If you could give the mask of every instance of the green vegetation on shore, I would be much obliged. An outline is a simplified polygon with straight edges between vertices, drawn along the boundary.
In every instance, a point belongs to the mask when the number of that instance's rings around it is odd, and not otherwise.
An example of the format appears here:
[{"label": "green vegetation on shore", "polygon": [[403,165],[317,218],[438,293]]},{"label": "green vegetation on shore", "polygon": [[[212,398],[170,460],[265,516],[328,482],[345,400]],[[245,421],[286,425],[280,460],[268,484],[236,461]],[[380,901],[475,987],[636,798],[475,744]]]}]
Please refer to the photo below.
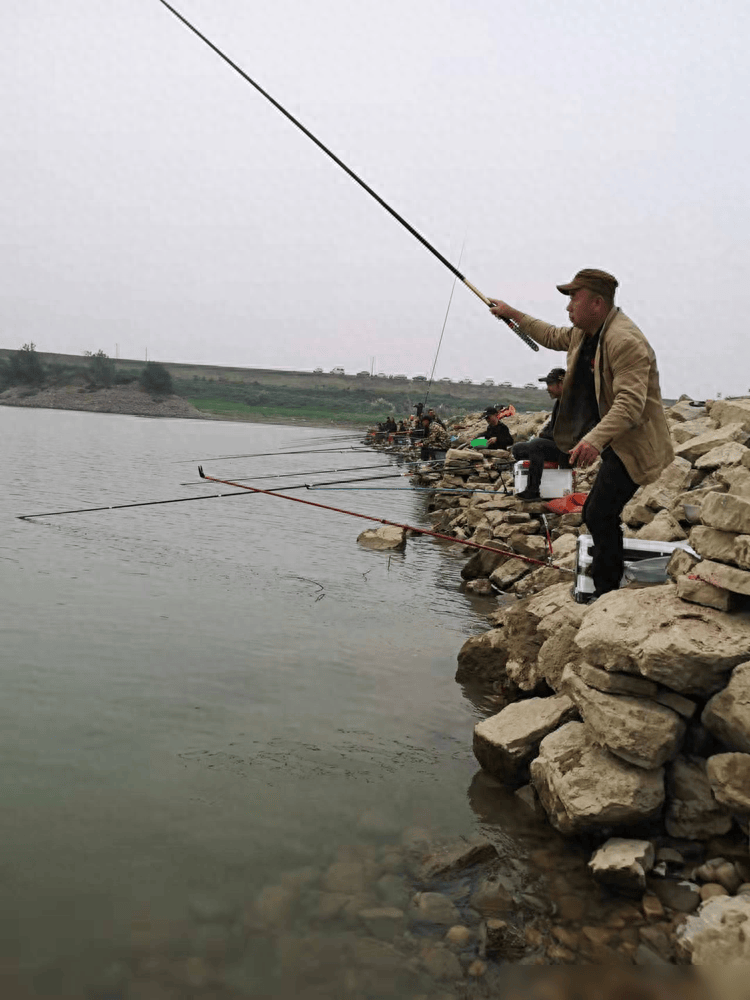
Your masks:
[{"label": "green vegetation on shore", "polygon": [[37,353],[35,345],[27,343],[20,351],[0,350],[0,391],[15,385],[22,388],[27,396],[46,388],[74,384],[89,392],[137,382],[152,395],[173,392],[204,412],[224,419],[271,422],[305,422],[373,426],[392,414],[397,420],[413,414],[416,403],[425,401],[444,417],[459,417],[491,405],[514,405],[518,411],[550,409],[547,393],[535,387],[484,386],[439,382],[430,387],[426,381],[411,382],[407,380],[279,370],[233,368],[172,363],[164,364],[110,358],[101,350],[80,356]]}]

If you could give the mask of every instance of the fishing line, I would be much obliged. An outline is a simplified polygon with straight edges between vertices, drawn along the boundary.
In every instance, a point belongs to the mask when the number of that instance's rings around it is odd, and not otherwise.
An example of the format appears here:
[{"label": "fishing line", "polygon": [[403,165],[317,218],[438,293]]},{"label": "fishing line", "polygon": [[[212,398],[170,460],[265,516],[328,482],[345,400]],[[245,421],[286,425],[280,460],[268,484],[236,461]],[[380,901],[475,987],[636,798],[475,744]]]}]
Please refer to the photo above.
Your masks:
[{"label": "fishing line", "polygon": [[[253,87],[355,181],[447,268],[488,307],[492,306],[491,300],[470,283],[467,278],[361,178],[299,121],[254,80],[236,63],[187,19],[165,0],[158,1],[247,82]],[[515,320],[499,316],[525,344],[535,351],[539,351],[539,346],[521,330]]]},{"label": "fishing line", "polygon": [[[429,382],[423,403],[423,408],[426,407],[427,400],[433,383],[435,369],[440,351],[445,331],[457,280],[455,275],[453,282],[443,323],[438,344],[431,371]],[[466,239],[465,236],[459,256],[458,266],[461,265]]]}]

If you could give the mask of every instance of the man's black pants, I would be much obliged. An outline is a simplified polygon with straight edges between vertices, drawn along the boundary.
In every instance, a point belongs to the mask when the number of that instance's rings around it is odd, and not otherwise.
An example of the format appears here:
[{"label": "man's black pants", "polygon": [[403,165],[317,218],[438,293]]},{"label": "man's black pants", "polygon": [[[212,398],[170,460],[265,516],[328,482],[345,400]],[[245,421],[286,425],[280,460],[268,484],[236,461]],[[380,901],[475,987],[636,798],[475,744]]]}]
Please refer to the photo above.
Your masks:
[{"label": "man's black pants", "polygon": [[620,522],[620,516],[625,505],[637,491],[638,486],[630,477],[623,463],[611,448],[606,448],[602,454],[602,464],[584,506],[582,515],[593,541],[591,572],[593,578],[596,594],[600,595],[618,588],[623,574],[623,539]]},{"label": "man's black pants", "polygon": [[545,460],[559,462],[565,460],[567,456],[560,452],[552,439],[537,437],[524,442],[513,445],[512,450],[513,455],[516,459],[529,461],[527,488],[530,492],[539,493]]}]

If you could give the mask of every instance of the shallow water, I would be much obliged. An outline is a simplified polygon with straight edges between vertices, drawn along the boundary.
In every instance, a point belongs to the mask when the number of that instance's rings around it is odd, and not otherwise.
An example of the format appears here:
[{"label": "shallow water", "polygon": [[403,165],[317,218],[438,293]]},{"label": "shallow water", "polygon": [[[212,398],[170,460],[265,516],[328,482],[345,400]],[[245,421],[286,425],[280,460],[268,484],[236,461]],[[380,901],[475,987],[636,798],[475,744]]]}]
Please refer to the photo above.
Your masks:
[{"label": "shallow water", "polygon": [[[358,912],[388,901],[374,883],[385,873],[398,871],[397,899],[416,888],[404,844],[488,833],[501,852],[504,879],[546,912],[551,895],[580,915],[599,906],[586,872],[584,850],[564,842],[512,794],[479,771],[471,751],[471,727],[495,707],[455,685],[456,654],[467,637],[483,630],[495,599],[469,598],[459,588],[464,549],[423,537],[410,538],[404,554],[370,552],[355,542],[366,521],[271,497],[250,495],[18,520],[17,515],[232,492],[197,477],[198,461],[211,476],[256,480],[261,488],[392,473],[395,478],[361,484],[401,489],[292,492],[294,496],[418,526],[428,525],[425,494],[412,490],[397,461],[342,438],[343,431],[0,407],[8,479],[0,502],[3,696],[0,712],[0,841],[4,847],[0,906],[0,981],[32,983],[32,995],[127,1000],[193,997],[299,997],[303,953],[323,978],[310,995],[446,996],[424,973],[387,969],[396,979],[380,982]],[[345,920],[320,916],[332,902],[327,867],[340,862],[361,864],[369,879]],[[271,936],[255,936],[253,900],[295,886],[293,912],[277,912]],[[374,987],[351,987],[339,978],[352,963]],[[210,971],[223,977],[217,986],[201,966],[208,947],[221,950]],[[459,899],[463,884],[431,885]]]},{"label": "shallow water", "polygon": [[[218,492],[216,484],[179,485],[196,480],[197,459],[211,475],[234,477],[383,465],[389,459],[368,451],[214,460],[214,456],[338,446],[342,431],[0,407],[8,476],[2,498],[2,772],[4,887],[0,900],[0,928],[4,954],[38,967],[112,942],[142,908],[178,913],[196,893],[248,899],[276,873],[332,853],[338,844],[363,837],[363,823],[397,831],[414,822],[440,834],[470,831],[475,821],[466,792],[476,768],[469,746],[476,710],[453,681],[457,651],[466,637],[484,627],[485,601],[471,603],[458,591],[459,556],[434,541],[412,538],[403,556],[365,551],[355,541],[367,522],[259,495],[18,521],[15,515]],[[425,525],[423,496],[406,490],[389,492],[317,492],[317,501]],[[368,475],[361,472],[318,475],[317,480]],[[366,484],[407,486],[406,478]]]}]

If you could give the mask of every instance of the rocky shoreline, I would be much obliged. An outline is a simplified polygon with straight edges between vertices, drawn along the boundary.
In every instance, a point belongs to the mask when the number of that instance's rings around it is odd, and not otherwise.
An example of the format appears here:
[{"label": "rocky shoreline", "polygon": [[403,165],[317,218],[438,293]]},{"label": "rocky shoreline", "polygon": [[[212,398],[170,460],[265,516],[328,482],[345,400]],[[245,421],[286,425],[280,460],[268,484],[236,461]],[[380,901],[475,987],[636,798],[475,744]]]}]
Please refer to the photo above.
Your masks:
[{"label": "rocky shoreline", "polygon": [[[585,878],[623,906],[619,919],[603,917],[590,927],[564,906],[538,936],[532,924],[524,952],[547,964],[622,962],[643,966],[722,964],[728,968],[750,960],[750,852],[747,845],[750,809],[750,398],[696,404],[684,398],[666,411],[677,457],[656,483],[639,490],[623,514],[626,537],[685,545],[672,553],[666,582],[650,586],[633,583],[587,606],[571,598],[578,537],[584,530],[580,513],[550,514],[544,504],[521,504],[507,491],[487,454],[466,451],[465,444],[484,429],[479,417],[461,429],[440,473],[425,466],[416,481],[422,486],[483,491],[433,495],[430,515],[436,531],[499,549],[471,553],[461,572],[466,590],[503,598],[485,633],[469,639],[459,653],[456,681],[490,691],[501,707],[475,726],[472,749],[487,778],[515,797],[588,855]],[[507,420],[516,441],[533,435],[547,415],[527,414]],[[587,492],[596,468],[577,476],[575,490]],[[503,552],[535,558],[550,565],[523,562]]]}]

